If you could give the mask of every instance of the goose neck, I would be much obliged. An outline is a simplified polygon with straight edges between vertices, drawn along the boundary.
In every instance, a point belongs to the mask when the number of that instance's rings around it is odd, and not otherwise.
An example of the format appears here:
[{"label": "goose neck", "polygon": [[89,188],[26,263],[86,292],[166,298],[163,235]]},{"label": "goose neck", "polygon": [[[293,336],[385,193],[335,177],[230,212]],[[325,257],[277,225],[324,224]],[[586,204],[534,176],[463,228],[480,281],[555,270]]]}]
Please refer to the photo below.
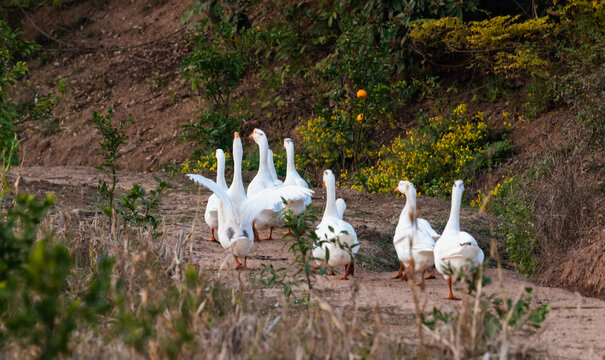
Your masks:
[{"label": "goose neck", "polygon": [[233,151],[234,173],[232,187],[241,187],[243,190],[242,171],[242,161],[243,151],[242,147],[241,142],[234,142]]},{"label": "goose neck", "polygon": [[416,197],[410,194],[406,194],[406,203],[400,215],[400,223],[402,223],[411,225],[415,222],[417,209],[416,204]]},{"label": "goose neck", "polygon": [[225,159],[224,154],[223,156],[219,156],[217,159],[217,184],[221,187],[223,188],[227,188],[227,186],[225,178]]},{"label": "goose neck", "polygon": [[338,215],[336,206],[335,191],[335,183],[333,179],[332,179],[325,182],[327,199],[326,203],[326,207],[324,213],[324,217],[333,217]]},{"label": "goose neck", "polygon": [[459,232],[460,230],[459,220],[460,214],[462,191],[456,188],[452,193],[452,200],[451,207],[450,216],[446,225],[444,232],[451,232],[449,231]]},{"label": "goose neck", "polygon": [[297,169],[296,171],[295,164],[294,151],[293,144],[290,143],[286,145],[287,163],[287,172],[286,177],[293,176],[297,173]]},{"label": "goose neck", "polygon": [[260,159],[259,160],[259,168],[258,172],[260,173],[264,173],[268,171],[267,159],[268,147],[268,143],[266,138],[262,137],[258,142]]}]

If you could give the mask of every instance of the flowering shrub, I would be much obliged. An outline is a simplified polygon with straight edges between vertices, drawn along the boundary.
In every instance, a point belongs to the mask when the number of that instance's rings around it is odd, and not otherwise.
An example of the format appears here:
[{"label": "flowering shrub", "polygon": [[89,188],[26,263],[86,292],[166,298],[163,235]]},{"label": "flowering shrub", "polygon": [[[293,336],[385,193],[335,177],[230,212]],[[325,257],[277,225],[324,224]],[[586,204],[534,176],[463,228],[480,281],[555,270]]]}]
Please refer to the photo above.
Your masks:
[{"label": "flowering shrub", "polygon": [[330,115],[322,115],[311,118],[301,125],[295,128],[302,141],[297,159],[297,168],[302,169],[307,169],[311,166],[315,167],[316,172],[328,168],[337,168],[341,169],[345,168],[345,163],[353,159],[353,128],[356,120],[352,119],[343,109],[338,109]]},{"label": "flowering shrub", "polygon": [[484,115],[480,112],[473,116],[468,115],[465,103],[461,104],[446,116],[437,116],[429,118],[421,127],[413,129],[407,132],[405,137],[397,137],[390,144],[383,146],[377,155],[378,159],[376,165],[362,170],[357,176],[350,180],[353,189],[366,190],[371,193],[382,192],[392,192],[400,180],[407,180],[413,182],[421,192],[437,196],[444,196],[450,193],[452,184],[456,179],[464,178],[465,182],[470,181],[465,176],[467,169],[483,156],[488,143],[487,132],[488,127],[484,120]]},{"label": "flowering shrub", "polygon": [[554,26],[547,16],[520,21],[519,15],[515,16],[500,16],[481,21],[464,22],[457,18],[423,19],[412,22],[410,30],[411,48],[425,59],[438,63],[448,62],[434,55],[444,56],[459,55],[472,57],[467,61],[484,73],[503,75],[509,78],[518,78],[526,74],[534,76],[545,76],[548,63],[542,49],[533,45],[547,39],[548,31]]},{"label": "flowering shrub", "polygon": [[[471,206],[479,208],[484,205],[484,202],[489,201],[490,197],[495,197],[502,193],[504,187],[515,179],[512,176],[505,179],[501,182],[498,182],[495,186],[491,191],[487,191],[479,190],[476,199],[471,200]],[[504,174],[502,177],[504,178]]]}]

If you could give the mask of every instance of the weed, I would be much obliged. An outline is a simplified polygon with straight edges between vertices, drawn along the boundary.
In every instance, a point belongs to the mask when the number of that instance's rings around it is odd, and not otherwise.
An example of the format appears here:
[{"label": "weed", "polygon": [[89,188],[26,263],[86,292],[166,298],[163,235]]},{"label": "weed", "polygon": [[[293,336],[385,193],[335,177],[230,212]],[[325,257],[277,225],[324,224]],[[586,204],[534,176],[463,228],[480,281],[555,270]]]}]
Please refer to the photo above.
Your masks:
[{"label": "weed", "polygon": [[[111,123],[111,119],[113,111],[110,107],[105,116],[95,111],[93,113],[93,121],[95,126],[101,134],[102,138],[99,142],[101,149],[98,154],[103,157],[103,163],[94,166],[108,177],[109,177],[110,185],[103,179],[99,179],[97,190],[106,203],[102,208],[103,212],[111,219],[115,210],[114,202],[116,185],[119,181],[117,174],[119,167],[115,161],[121,157],[118,151],[119,147],[125,143],[126,135],[124,132],[124,126],[128,123],[121,123],[115,128]],[[131,118],[127,121],[130,122]]]},{"label": "weed", "polygon": [[[460,359],[481,356],[499,356],[503,358],[519,353],[526,353],[527,349],[522,345],[527,336],[534,333],[539,329],[550,309],[549,305],[536,306],[531,304],[532,300],[530,296],[533,288],[529,287],[522,288],[516,298],[506,298],[503,293],[499,297],[497,294],[487,295],[482,291],[484,285],[489,284],[489,279],[484,277],[481,267],[463,269],[455,278],[455,283],[464,282],[464,286],[468,291],[468,295],[464,295],[459,306],[452,312],[446,312],[434,307],[431,316],[422,315],[422,322],[429,335],[433,338],[435,344],[446,356],[456,359]],[[491,245],[495,249],[495,242]]]},{"label": "weed", "polygon": [[[135,226],[142,226],[145,230],[150,226],[155,231],[162,222],[151,211],[158,211],[158,206],[160,202],[162,192],[167,188],[172,188],[171,184],[154,177],[154,179],[158,184],[157,188],[152,190],[147,194],[144,188],[137,183],[134,183],[132,188],[125,194],[120,197],[120,205],[116,210],[123,217],[124,224],[128,223]],[[156,237],[162,234],[157,232]]]}]

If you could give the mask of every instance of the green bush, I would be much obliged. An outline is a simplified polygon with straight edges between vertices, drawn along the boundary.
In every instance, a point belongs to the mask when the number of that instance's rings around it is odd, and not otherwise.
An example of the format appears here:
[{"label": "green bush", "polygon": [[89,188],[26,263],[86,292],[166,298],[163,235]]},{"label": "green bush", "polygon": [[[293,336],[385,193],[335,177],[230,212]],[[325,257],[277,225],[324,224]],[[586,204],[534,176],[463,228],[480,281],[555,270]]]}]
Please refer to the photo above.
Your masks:
[{"label": "green bush", "polygon": [[501,221],[498,230],[506,240],[506,255],[513,262],[518,265],[521,273],[526,276],[531,276],[537,270],[540,263],[539,259],[540,251],[539,243],[532,219],[533,215],[530,204],[525,198],[524,193],[520,190],[523,186],[521,180],[515,177],[498,184],[491,193],[492,197],[492,211]]},{"label": "green bush", "polygon": [[185,125],[186,132],[183,138],[197,143],[196,156],[200,156],[211,152],[216,148],[229,148],[232,140],[233,132],[240,130],[242,117],[233,115],[234,101],[233,92],[240,82],[249,65],[246,47],[242,45],[241,37],[234,37],[236,28],[230,23],[226,21],[220,21],[213,23],[206,19],[200,22],[197,32],[188,39],[192,53],[183,59],[183,70],[182,74],[190,83],[193,91],[203,88],[205,92],[205,97],[212,104],[209,108],[202,111],[199,120]]}]

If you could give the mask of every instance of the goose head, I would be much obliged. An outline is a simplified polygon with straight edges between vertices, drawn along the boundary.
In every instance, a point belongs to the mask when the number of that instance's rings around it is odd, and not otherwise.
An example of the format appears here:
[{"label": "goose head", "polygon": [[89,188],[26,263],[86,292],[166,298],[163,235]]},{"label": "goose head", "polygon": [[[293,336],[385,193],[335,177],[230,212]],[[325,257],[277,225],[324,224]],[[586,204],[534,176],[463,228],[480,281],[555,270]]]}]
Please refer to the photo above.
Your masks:
[{"label": "goose head", "polygon": [[452,193],[456,191],[458,191],[463,192],[465,188],[464,187],[463,180],[456,180],[452,187]]},{"label": "goose head", "polygon": [[323,181],[322,185],[325,187],[331,186],[334,187],[335,185],[335,179],[334,175],[331,170],[325,170],[323,174]]},{"label": "goose head", "polygon": [[400,181],[398,185],[395,189],[394,191],[398,191],[406,195],[409,193],[410,189],[414,188],[414,185],[411,183],[407,181],[402,181],[404,180]]},{"label": "goose head", "polygon": [[254,140],[257,144],[260,144],[263,139],[266,141],[266,134],[261,130],[257,128],[255,128],[249,137],[249,138]]},{"label": "goose head", "polygon": [[293,143],[291,139],[289,138],[285,138],[284,141],[283,148],[286,149],[291,145],[293,145]]}]

